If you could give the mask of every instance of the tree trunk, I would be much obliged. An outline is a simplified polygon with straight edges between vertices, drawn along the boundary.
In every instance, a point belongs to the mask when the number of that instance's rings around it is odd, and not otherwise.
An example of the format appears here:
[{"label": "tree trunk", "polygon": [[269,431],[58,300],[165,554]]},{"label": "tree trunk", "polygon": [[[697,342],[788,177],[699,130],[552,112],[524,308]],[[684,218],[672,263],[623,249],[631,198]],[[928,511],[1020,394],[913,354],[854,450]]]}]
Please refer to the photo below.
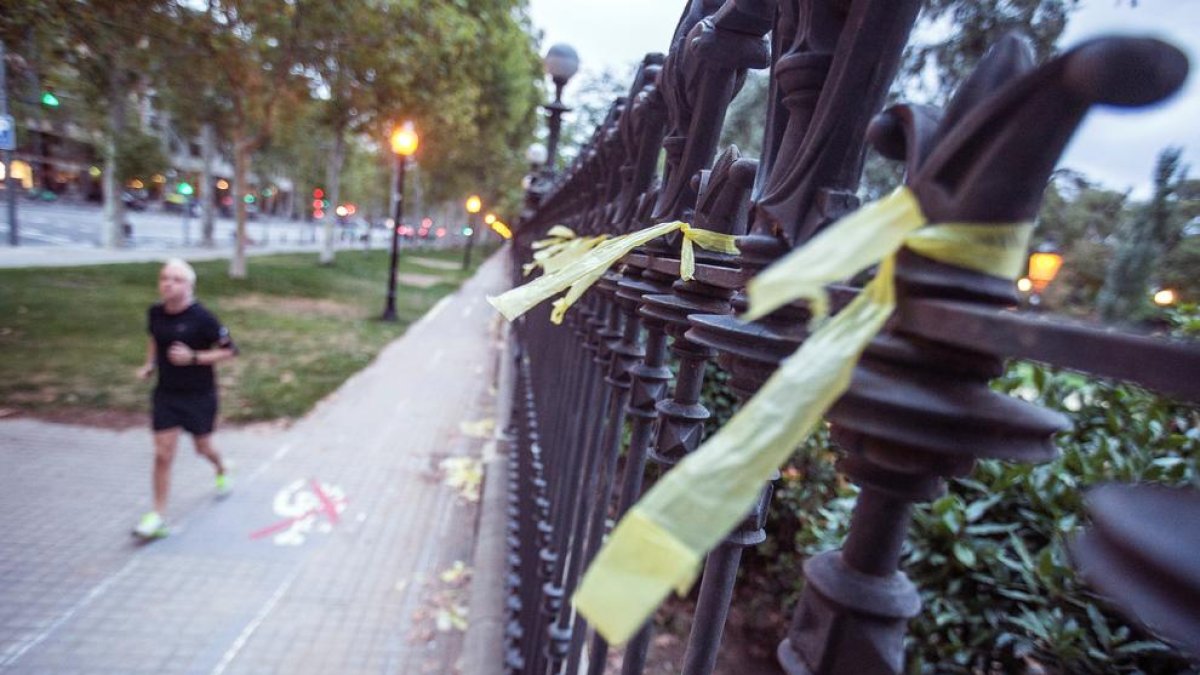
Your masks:
[{"label": "tree trunk", "polygon": [[117,163],[119,143],[125,129],[125,93],[119,67],[114,67],[109,79],[109,104],[108,135],[104,149],[104,174],[103,181],[104,223],[102,227],[101,242],[105,248],[116,248],[124,242],[125,209],[122,199],[122,183]]},{"label": "tree trunk", "polygon": [[332,265],[335,257],[335,234],[336,212],[339,203],[340,181],[344,149],[344,134],[341,128],[334,130],[334,139],[332,148],[328,158],[326,185],[326,191],[329,201],[329,208],[325,211],[324,228],[324,245],[318,262],[322,265]]},{"label": "tree trunk", "polygon": [[246,204],[243,197],[246,187],[249,148],[239,131],[234,140],[235,167],[234,168],[233,195],[236,220],[236,238],[234,252],[230,262],[229,274],[232,279],[243,279],[247,277],[246,251]]},{"label": "tree trunk", "polygon": [[216,200],[216,189],[213,178],[213,166],[215,147],[215,132],[212,123],[205,123],[202,128],[202,160],[203,164],[201,186],[202,220],[202,246],[209,248],[214,247],[215,243],[214,239]]}]

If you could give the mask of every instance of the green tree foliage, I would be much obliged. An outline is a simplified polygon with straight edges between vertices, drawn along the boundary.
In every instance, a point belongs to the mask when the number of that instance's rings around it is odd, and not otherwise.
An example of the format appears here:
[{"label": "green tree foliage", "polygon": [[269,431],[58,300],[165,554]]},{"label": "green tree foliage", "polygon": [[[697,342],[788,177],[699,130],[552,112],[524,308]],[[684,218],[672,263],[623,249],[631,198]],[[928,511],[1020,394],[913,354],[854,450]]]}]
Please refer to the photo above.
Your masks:
[{"label": "green tree foliage", "polygon": [[439,85],[446,101],[462,95],[464,109],[461,115],[437,102],[434,127],[424,136],[430,141],[426,152],[420,154],[423,190],[428,201],[459,200],[472,191],[482,195],[489,209],[495,207],[503,213],[516,213],[520,202],[520,180],[525,171],[524,150],[531,140],[541,97],[539,86],[542,75],[525,0],[497,0],[470,3],[466,17],[468,40],[458,45],[444,66],[447,79]]},{"label": "green tree foliage", "polygon": [[1186,177],[1187,168],[1180,164],[1181,148],[1167,148],[1161,152],[1155,167],[1153,196],[1150,201],[1139,209],[1135,217],[1120,235],[1120,242],[1098,298],[1098,311],[1105,321],[1138,321],[1149,314],[1149,290],[1154,276],[1156,263],[1162,256],[1171,242],[1179,240],[1184,223],[1180,217],[1178,192]]},{"label": "green tree foliage", "polygon": [[950,94],[965,80],[988,49],[1006,34],[1015,31],[1027,37],[1034,50],[1036,62],[1044,61],[1056,51],[1056,42],[1065,30],[1070,13],[1079,6],[1080,0],[929,0],[923,4],[914,39],[906,50],[900,77],[905,98],[943,104]]},{"label": "green tree foliage", "polygon": [[[133,103],[152,87],[149,65],[167,48],[170,32],[170,0],[148,0],[138,5],[137,11],[131,12],[128,4],[117,0],[42,0],[24,3],[6,0],[0,8],[0,32],[5,40],[29,56],[23,60],[33,78],[60,92],[69,106],[72,122],[102,134],[103,142],[106,225],[101,239],[107,246],[116,246],[122,239],[123,205],[119,195],[123,186],[117,159],[123,154],[122,141],[140,142],[139,135],[127,132],[134,114]],[[133,149],[126,147],[124,153],[127,157]]]},{"label": "green tree foliage", "polygon": [[[616,98],[628,95],[634,68],[630,68],[627,76],[610,67],[598,72],[586,72],[579,75],[579,81],[569,84],[574,95],[564,95],[564,99],[569,98],[566,104],[573,109],[564,114],[559,143],[558,158],[558,168],[566,167],[591,140],[594,132],[606,119]],[[546,131],[543,127],[541,139],[545,142]]]},{"label": "green tree foliage", "polygon": [[116,159],[117,177],[122,184],[135,179],[149,179],[152,175],[164,173],[168,169],[169,163],[163,151],[161,139],[156,136],[148,134],[137,128],[126,128],[116,143],[118,150]]},{"label": "green tree foliage", "polygon": [[1058,249],[1065,260],[1059,275],[1043,296],[1046,308],[1073,314],[1090,315],[1112,259],[1110,239],[1128,217],[1130,205],[1128,193],[1104,189],[1077,172],[1061,169],[1054,176],[1046,188],[1032,244],[1034,249],[1046,244]]},{"label": "green tree foliage", "polygon": [[765,70],[753,70],[748,72],[743,86],[731,103],[726,118],[719,143],[721,147],[736,145],[745,156],[760,157],[762,150],[763,133],[767,112],[767,103],[769,84],[769,72]]}]

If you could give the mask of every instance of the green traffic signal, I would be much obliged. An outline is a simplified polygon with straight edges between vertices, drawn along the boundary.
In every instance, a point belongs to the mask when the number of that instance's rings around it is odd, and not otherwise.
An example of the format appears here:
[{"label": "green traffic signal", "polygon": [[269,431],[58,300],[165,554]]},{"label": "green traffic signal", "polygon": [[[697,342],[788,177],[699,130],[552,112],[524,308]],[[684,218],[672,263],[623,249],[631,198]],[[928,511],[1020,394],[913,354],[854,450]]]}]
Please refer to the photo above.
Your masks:
[{"label": "green traffic signal", "polygon": [[462,234],[465,236],[471,236],[473,233],[473,229],[470,227],[464,227],[462,230]]},{"label": "green traffic signal", "polygon": [[194,194],[194,189],[189,183],[185,182],[180,182],[177,187],[177,192],[181,195],[190,196]]},{"label": "green traffic signal", "polygon": [[54,108],[60,105],[59,99],[50,91],[43,91],[41,98],[41,103],[45,106]]}]

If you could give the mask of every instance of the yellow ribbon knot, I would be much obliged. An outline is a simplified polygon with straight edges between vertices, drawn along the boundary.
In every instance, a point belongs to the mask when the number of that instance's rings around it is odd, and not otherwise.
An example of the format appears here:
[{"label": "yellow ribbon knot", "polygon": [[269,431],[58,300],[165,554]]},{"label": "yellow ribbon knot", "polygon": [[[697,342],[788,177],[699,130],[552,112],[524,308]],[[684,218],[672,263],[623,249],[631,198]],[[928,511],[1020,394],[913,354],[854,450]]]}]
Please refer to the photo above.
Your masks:
[{"label": "yellow ribbon knot", "polygon": [[785,359],[763,386],[717,433],[660,479],[620,521],[586,573],[572,600],[578,609],[611,645],[624,642],[642,625],[672,588],[683,594],[694,581],[703,557],[751,510],[764,483],[806,437],[848,387],[859,356],[891,315],[895,305],[894,254],[902,245],[938,261],[1013,280],[1021,271],[1031,224],[943,224],[928,226],[913,193],[904,188],[843,218],[757,276],[748,285],[751,317],[759,317],[798,298],[807,298],[815,317],[829,312],[825,285],[847,279],[878,262],[877,275],[846,308],[814,331],[797,352]]},{"label": "yellow ribbon knot", "polygon": [[[678,230],[684,234],[681,249],[681,277],[688,281],[694,277],[695,261],[693,246],[736,255],[735,237],[692,227],[680,220],[652,226],[635,232],[606,239],[602,236],[593,238],[547,243],[539,253],[561,246],[554,254],[540,261],[546,274],[528,283],[497,296],[489,296],[487,300],[511,322],[541,302],[566,289],[567,293],[552,304],[551,322],[560,324],[567,309],[611,267],[636,248],[654,239]],[[574,244],[579,248],[568,248]]]}]

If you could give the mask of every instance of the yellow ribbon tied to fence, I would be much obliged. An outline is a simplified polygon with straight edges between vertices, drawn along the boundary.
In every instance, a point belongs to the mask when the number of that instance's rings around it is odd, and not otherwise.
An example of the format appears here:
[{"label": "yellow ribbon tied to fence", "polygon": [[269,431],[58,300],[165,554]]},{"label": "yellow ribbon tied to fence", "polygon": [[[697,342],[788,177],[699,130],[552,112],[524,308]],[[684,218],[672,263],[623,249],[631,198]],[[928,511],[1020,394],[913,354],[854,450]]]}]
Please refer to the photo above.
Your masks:
[{"label": "yellow ribbon tied to fence", "polygon": [[527,276],[540,267],[547,272],[552,272],[577,259],[593,247],[607,238],[604,234],[596,237],[580,238],[567,226],[556,225],[549,230],[546,237],[531,244],[533,251],[533,260],[523,266],[523,275]]},{"label": "yellow ribbon tied to fence", "polygon": [[928,226],[912,191],[902,187],[887,197],[867,205],[830,226],[803,247],[782,258],[749,283],[750,317],[758,317],[794,300],[807,297],[815,316],[828,312],[825,285],[847,279],[877,263],[877,275],[846,308],[818,327],[795,354],[788,356],[755,396],[715,434],[673,468],[622,518],[588,570],[572,600],[579,611],[612,645],[626,641],[645,621],[673,588],[682,595],[692,586],[704,556],[749,513],[768,478],[807,437],[848,386],[861,353],[890,316],[895,306],[894,255],[903,246],[938,261],[1013,280],[1020,274],[1031,224],[941,224]]},{"label": "yellow ribbon tied to fence", "polygon": [[565,290],[566,294],[554,302],[551,317],[553,323],[560,324],[567,309],[613,265],[634,249],[654,239],[679,230],[683,236],[680,258],[680,275],[685,281],[694,278],[695,262],[694,246],[730,254],[738,253],[733,236],[692,227],[687,223],[676,221],[657,225],[638,231],[597,242],[574,258],[560,265],[542,266],[546,273],[535,280],[497,296],[488,296],[488,301],[510,322],[550,297]]}]

